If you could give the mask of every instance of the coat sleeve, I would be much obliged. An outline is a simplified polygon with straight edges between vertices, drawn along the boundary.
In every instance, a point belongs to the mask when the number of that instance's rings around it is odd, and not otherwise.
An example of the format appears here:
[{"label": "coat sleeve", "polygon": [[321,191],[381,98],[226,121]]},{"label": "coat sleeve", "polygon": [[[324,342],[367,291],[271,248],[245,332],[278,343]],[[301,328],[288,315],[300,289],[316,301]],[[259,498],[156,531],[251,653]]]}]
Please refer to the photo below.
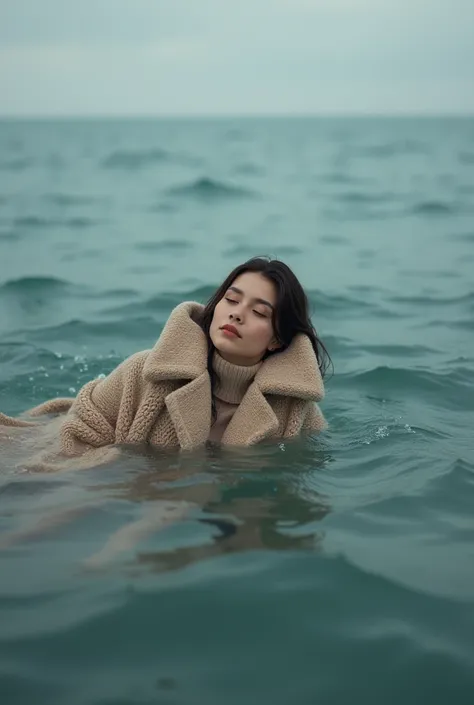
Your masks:
[{"label": "coat sleeve", "polygon": [[302,433],[320,433],[328,428],[328,424],[318,405],[312,402],[309,402],[302,428]]},{"label": "coat sleeve", "polygon": [[81,388],[60,428],[60,451],[67,456],[79,455],[91,449],[103,447],[117,442],[117,425],[119,421],[126,423],[128,418],[131,422],[138,403],[142,384],[142,369],[149,351],[144,351],[135,354],[128,358],[103,379],[92,380]]}]

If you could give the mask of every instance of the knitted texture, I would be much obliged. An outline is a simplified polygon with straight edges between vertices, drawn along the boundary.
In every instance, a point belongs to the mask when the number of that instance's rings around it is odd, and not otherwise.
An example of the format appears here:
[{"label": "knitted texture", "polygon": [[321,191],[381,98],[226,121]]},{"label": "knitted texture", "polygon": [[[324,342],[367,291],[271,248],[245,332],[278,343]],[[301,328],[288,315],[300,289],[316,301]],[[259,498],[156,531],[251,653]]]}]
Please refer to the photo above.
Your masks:
[{"label": "knitted texture", "polygon": [[214,393],[215,397],[230,404],[239,404],[242,400],[250,384],[254,378],[262,363],[260,362],[252,366],[242,366],[233,364],[225,360],[215,351],[213,359],[213,368],[217,374],[218,378]]},{"label": "knitted texture", "polygon": [[220,442],[225,431],[230,421],[262,363],[260,362],[252,366],[239,366],[224,360],[216,350],[213,357],[213,368],[217,375],[217,382],[213,391],[216,411],[216,418],[210,429],[209,440],[213,442]]},{"label": "knitted texture", "polygon": [[[136,353],[122,363],[104,379],[89,381],[79,392],[75,399],[53,399],[31,410],[28,415],[38,417],[50,414],[60,414],[58,452],[61,457],[76,457],[85,454],[92,460],[96,449],[117,444],[150,444],[187,450],[203,445],[208,440],[211,426],[211,388],[207,365],[207,341],[198,321],[204,306],[194,302],[185,302],[174,308],[154,349]],[[324,388],[314,351],[307,336],[299,334],[293,340],[289,348],[266,359],[258,368],[222,437],[222,444],[242,446],[252,445],[268,438],[292,438],[303,432],[320,432],[327,425],[316,403],[324,397]],[[33,422],[27,418],[16,419],[0,414],[0,426],[23,427]]]}]

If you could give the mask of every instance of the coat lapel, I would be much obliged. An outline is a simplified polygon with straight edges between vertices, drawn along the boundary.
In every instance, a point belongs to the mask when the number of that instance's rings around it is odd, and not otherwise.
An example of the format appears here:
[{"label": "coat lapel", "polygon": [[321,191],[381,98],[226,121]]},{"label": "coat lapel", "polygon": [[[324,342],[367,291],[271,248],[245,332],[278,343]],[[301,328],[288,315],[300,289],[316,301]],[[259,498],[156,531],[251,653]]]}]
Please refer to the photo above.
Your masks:
[{"label": "coat lapel", "polygon": [[205,443],[209,437],[211,422],[211,388],[209,375],[207,370],[195,379],[174,391],[166,397],[165,402],[177,435],[179,443],[182,449],[189,450]]},{"label": "coat lapel", "polygon": [[205,443],[209,435],[211,422],[211,388],[209,375],[207,369],[207,341],[197,320],[205,307],[195,302],[185,302],[177,306],[168,320],[160,337],[150,354],[144,368],[144,376],[146,380],[160,386],[165,382],[174,381],[181,386],[165,396],[165,403],[181,448],[187,450]]},{"label": "coat lapel", "polygon": [[252,445],[257,443],[269,436],[278,430],[279,424],[278,420],[270,405],[255,382],[250,385],[250,386],[241,402],[230,421],[222,437],[222,443],[232,445]]}]

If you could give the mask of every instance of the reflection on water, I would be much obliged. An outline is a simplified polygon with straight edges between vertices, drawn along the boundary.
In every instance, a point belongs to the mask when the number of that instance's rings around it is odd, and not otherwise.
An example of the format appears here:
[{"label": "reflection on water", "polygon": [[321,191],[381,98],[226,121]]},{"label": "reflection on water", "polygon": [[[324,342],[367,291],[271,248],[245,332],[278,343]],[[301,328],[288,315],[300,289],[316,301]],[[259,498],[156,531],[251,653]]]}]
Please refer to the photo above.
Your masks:
[{"label": "reflection on water", "polygon": [[[144,569],[156,571],[173,570],[213,556],[244,551],[297,549],[312,551],[319,550],[321,538],[316,524],[331,510],[326,499],[315,491],[302,493],[295,467],[317,468],[329,459],[316,447],[299,442],[294,444],[263,445],[258,448],[232,450],[211,446],[189,453],[176,453],[147,448],[124,448],[121,458],[113,466],[53,477],[49,483],[31,476],[18,476],[5,482],[0,490],[1,516],[6,520],[5,507],[12,508],[12,497],[16,498],[17,513],[0,540],[0,548],[9,548],[29,542],[56,539],[66,530],[81,532],[88,525],[94,528],[94,541],[88,544],[94,549],[88,556],[78,556],[78,568],[88,570],[103,570],[120,565],[128,570]],[[114,526],[109,532],[97,531],[97,524]],[[8,505],[1,500],[8,497]]]}]

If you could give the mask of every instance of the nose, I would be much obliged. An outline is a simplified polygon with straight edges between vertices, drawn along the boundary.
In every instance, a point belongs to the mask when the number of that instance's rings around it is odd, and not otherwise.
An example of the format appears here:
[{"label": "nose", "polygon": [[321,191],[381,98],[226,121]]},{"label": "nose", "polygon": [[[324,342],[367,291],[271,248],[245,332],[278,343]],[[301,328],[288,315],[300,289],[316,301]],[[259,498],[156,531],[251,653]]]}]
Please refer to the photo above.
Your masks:
[{"label": "nose", "polygon": [[230,319],[233,320],[234,320],[240,323],[242,322],[242,319],[239,313],[230,313]]}]

